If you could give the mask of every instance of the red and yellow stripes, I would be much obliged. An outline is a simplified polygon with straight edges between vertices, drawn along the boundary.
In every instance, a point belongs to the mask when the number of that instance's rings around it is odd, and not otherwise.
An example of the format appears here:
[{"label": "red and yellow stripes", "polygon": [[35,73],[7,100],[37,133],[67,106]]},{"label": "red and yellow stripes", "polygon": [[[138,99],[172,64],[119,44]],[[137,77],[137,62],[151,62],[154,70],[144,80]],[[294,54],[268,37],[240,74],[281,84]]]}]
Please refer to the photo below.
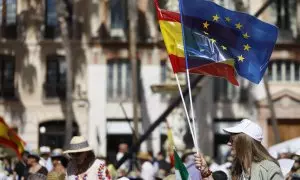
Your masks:
[{"label": "red and yellow stripes", "polygon": [[[180,22],[180,14],[178,13],[165,10],[159,8],[157,0],[155,0],[156,9],[160,27],[161,31],[164,41],[172,66],[174,73],[182,72],[186,72],[186,65],[184,53],[184,49],[182,35],[182,25]],[[226,79],[234,85],[238,85],[238,82],[235,77],[234,60],[228,60],[221,63],[213,63],[206,65],[198,67],[194,67],[190,69],[191,74],[192,73],[222,77]]]},{"label": "red and yellow stripes", "polygon": [[11,128],[7,125],[2,117],[0,117],[0,145],[2,145],[10,148],[14,150],[19,158],[21,157],[21,154],[24,150],[25,143]]}]

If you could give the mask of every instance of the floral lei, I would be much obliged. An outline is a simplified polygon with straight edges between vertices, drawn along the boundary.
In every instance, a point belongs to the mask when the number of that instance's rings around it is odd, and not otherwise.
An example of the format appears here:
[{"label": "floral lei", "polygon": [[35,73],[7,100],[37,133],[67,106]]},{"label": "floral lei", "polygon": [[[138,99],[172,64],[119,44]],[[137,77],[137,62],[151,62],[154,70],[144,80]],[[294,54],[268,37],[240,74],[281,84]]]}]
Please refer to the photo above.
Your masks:
[{"label": "floral lei", "polygon": [[[102,163],[98,169],[98,172],[97,172],[99,180],[105,180],[106,178],[105,174],[107,174],[107,178],[110,179],[111,179],[108,172],[106,173],[104,173],[105,167],[104,163],[103,165]],[[83,176],[83,180],[87,180],[87,174],[84,174]],[[76,176],[75,180],[79,180],[79,176]]]}]

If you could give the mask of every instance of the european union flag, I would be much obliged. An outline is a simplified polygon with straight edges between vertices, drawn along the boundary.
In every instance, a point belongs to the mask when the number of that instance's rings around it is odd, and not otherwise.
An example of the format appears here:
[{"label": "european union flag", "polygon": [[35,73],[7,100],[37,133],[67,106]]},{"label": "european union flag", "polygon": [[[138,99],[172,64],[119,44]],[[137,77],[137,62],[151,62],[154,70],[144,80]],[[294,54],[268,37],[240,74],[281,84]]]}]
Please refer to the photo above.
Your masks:
[{"label": "european union flag", "polygon": [[258,84],[261,80],[266,70],[273,49],[275,45],[278,33],[277,27],[266,23],[248,14],[229,10],[222,7],[208,0],[180,0],[180,10],[185,54],[187,67],[191,69],[213,63],[220,63],[231,64],[236,70],[239,75],[249,80],[250,81]]}]

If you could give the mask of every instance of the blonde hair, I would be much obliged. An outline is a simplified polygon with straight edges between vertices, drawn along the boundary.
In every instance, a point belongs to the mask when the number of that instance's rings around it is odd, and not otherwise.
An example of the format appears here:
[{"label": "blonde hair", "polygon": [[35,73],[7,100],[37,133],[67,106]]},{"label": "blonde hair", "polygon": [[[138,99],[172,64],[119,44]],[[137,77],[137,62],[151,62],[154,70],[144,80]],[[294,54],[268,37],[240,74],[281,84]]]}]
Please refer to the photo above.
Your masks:
[{"label": "blonde hair", "polygon": [[258,163],[264,160],[268,160],[273,162],[279,166],[279,163],[274,159],[260,142],[255,140],[247,135],[243,133],[238,133],[240,134],[233,135],[233,145],[235,148],[236,153],[235,156],[233,163],[232,170],[232,179],[235,180],[239,179],[243,171],[249,174],[251,174],[251,164],[254,162]]}]

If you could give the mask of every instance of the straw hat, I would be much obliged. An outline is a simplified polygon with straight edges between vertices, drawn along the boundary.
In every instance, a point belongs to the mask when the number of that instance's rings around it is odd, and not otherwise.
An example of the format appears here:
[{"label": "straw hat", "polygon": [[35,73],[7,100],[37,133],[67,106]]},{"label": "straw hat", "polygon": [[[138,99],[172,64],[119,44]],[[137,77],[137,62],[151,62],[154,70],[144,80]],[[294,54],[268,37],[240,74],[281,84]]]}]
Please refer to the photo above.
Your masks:
[{"label": "straw hat", "polygon": [[64,154],[74,153],[78,153],[83,152],[91,151],[93,150],[91,146],[90,148],[88,141],[82,136],[74,136],[71,140],[70,145],[68,150],[64,151]]},{"label": "straw hat", "polygon": [[196,153],[197,152],[192,149],[186,149],[183,153],[181,157],[181,160],[184,161],[185,161],[185,160],[187,157]]},{"label": "straw hat", "polygon": [[162,180],[172,180],[176,179],[176,178],[175,174],[171,174],[169,175]]},{"label": "straw hat", "polygon": [[137,156],[138,159],[146,160],[150,160],[150,156],[148,152],[139,152]]}]

